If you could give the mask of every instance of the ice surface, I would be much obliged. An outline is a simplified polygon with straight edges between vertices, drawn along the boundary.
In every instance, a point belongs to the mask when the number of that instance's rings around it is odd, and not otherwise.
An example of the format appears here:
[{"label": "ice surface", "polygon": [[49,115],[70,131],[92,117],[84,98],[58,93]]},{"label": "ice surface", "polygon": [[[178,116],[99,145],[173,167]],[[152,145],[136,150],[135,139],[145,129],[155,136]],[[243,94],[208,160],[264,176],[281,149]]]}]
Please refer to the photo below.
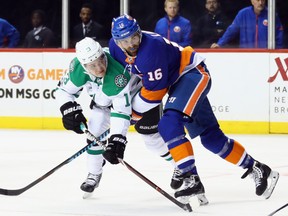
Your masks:
[{"label": "ice surface", "polygon": [[[144,182],[123,166],[106,164],[100,186],[95,191],[92,198],[83,201],[80,186],[87,174],[86,167],[86,157],[85,153],[61,168],[47,178],[19,196],[8,196],[0,195],[0,216],[7,216],[151,216],[182,216],[191,215],[200,216],[205,215],[228,216],[243,215],[260,216],[267,215],[288,202],[288,135],[228,135],[244,145],[247,151],[256,159],[267,164],[280,173],[280,179],[270,199],[266,200],[255,195],[254,181],[250,178],[240,179],[245,170],[230,164],[203,148],[198,139],[192,140],[199,174],[206,189],[206,195],[211,204],[200,207],[196,198],[191,198],[191,205],[194,211],[190,213],[184,211]],[[0,130],[0,188],[17,189],[26,186],[68,158],[86,145],[85,135],[78,135],[68,131],[34,130]],[[168,193],[173,194],[169,186],[173,169],[170,164],[146,149],[140,135],[134,132],[128,132],[128,143],[124,159],[131,165]],[[275,215],[288,215],[288,206]]]}]

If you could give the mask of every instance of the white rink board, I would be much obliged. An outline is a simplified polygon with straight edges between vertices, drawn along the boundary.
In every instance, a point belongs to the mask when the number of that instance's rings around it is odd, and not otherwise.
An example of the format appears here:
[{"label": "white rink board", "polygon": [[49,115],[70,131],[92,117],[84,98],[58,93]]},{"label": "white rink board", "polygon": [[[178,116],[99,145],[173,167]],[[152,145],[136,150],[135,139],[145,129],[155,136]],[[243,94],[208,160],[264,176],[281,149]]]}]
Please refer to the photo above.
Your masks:
[{"label": "white rink board", "polygon": [[[55,109],[56,105],[55,101],[52,96],[60,76],[64,73],[69,66],[69,62],[73,57],[75,53],[63,53],[59,52],[55,53],[37,53],[33,52],[23,53],[4,53],[0,52],[0,58],[2,59],[0,71],[0,97],[2,105],[0,109],[1,116],[18,116],[41,117],[49,117],[58,116],[59,109]],[[13,71],[17,71],[22,68],[24,79],[18,83],[13,83],[9,78],[9,72]]]},{"label": "white rink board", "polygon": [[288,57],[287,53],[285,54],[271,54],[270,57],[270,75],[271,77],[275,75],[277,72],[277,74],[274,81],[270,82],[270,89],[269,93],[270,103],[270,117],[271,121],[276,122],[288,122]]},{"label": "white rink board", "polygon": [[[268,124],[272,122],[288,123],[288,112],[287,81],[285,77],[288,68],[287,53],[251,52],[220,52],[204,52],[202,53],[206,58],[207,65],[212,77],[212,88],[209,94],[209,98],[212,106],[219,121],[252,122],[263,122]],[[1,101],[0,112],[0,117],[20,117],[51,118],[60,117],[60,112],[54,99],[53,91],[57,84],[59,78],[67,69],[71,60],[75,55],[73,50],[65,52],[58,51],[52,52],[24,52],[23,50],[18,52],[0,52],[1,63],[0,70],[0,97]],[[23,75],[23,80],[18,83],[13,82],[9,79],[9,75],[13,70]],[[275,59],[280,59],[284,71],[283,74],[277,73],[275,81],[268,83],[269,77],[275,75],[280,66],[276,64]],[[83,106],[84,111],[88,111],[89,97],[83,95],[79,101],[86,102],[87,106]],[[17,79],[16,74],[13,78]]]},{"label": "white rink board", "polygon": [[214,109],[214,111],[219,120],[242,121],[269,121],[269,86],[267,82],[269,74],[269,55],[266,53],[246,53],[202,53],[206,58],[206,62],[212,78],[212,87],[208,97]]}]

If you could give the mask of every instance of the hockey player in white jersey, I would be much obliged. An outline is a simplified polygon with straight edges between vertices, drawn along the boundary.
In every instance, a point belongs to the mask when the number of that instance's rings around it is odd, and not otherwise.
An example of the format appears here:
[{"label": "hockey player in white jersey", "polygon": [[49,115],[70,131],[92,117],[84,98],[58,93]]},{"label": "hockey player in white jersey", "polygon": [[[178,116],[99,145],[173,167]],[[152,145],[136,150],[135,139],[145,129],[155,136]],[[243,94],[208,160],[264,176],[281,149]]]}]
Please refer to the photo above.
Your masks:
[{"label": "hockey player in white jersey", "polygon": [[[116,150],[120,155],[123,151],[119,148],[125,148],[126,142],[126,135],[130,125],[131,105],[130,90],[129,86],[130,76],[128,72],[117,62],[111,57],[109,53],[104,51],[99,43],[87,37],[76,44],[76,57],[71,61],[68,72],[59,81],[56,93],[56,99],[60,107],[63,125],[67,130],[72,130],[77,133],[82,134],[83,132],[80,128],[80,124],[84,123],[91,133],[98,137],[101,134],[110,128],[110,132],[111,136],[108,140],[109,143],[121,143]],[[81,185],[81,189],[86,192],[92,193],[99,184],[102,174],[102,167],[105,162],[102,154],[104,150],[99,146],[94,146],[88,150],[87,163],[89,173],[85,182]],[[75,101],[82,91],[85,87],[92,100],[90,105],[91,113],[87,126],[87,121],[83,114],[81,106]],[[87,140],[88,143],[93,141]]]},{"label": "hockey player in white jersey", "polygon": [[[119,158],[123,158],[123,153],[127,142],[126,135],[130,124],[131,106],[131,95],[135,94],[141,87],[141,84],[136,76],[130,77],[129,73],[117,62],[112,58],[107,50],[103,50],[100,44],[89,38],[85,38],[76,44],[76,57],[71,61],[68,73],[63,76],[59,82],[56,93],[56,99],[60,107],[60,110],[63,116],[62,120],[64,127],[68,130],[72,130],[77,133],[82,134],[83,132],[80,128],[80,124],[83,123],[87,126],[85,116],[83,115],[81,105],[75,101],[85,87],[92,100],[90,105],[91,113],[88,124],[89,131],[98,136],[109,128],[111,135],[107,143],[120,143],[119,147],[111,150],[116,151]],[[166,145],[159,134],[157,129],[160,116],[160,111],[159,106],[154,109],[144,114],[143,118],[135,124],[136,131],[142,135],[146,147],[174,165],[174,163]],[[88,174],[87,178],[82,184],[80,188],[85,192],[84,198],[90,197],[95,188],[99,186],[103,171],[102,167],[105,163],[103,156],[103,149],[99,146],[94,146],[87,151],[87,160]],[[182,183],[177,177],[177,169],[172,177],[171,188],[181,187]],[[114,157],[114,163],[118,163],[118,159]],[[87,139],[88,143],[92,142]]]}]

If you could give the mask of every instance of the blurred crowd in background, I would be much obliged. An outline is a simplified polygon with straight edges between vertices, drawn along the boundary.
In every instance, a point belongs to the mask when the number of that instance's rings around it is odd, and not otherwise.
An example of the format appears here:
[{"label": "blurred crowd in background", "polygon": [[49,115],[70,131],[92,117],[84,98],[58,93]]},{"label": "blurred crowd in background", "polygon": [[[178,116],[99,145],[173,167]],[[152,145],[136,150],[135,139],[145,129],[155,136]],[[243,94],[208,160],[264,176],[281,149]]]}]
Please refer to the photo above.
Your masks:
[{"label": "blurred crowd in background", "polygon": [[[4,19],[17,29],[19,38],[17,44],[13,47],[46,47],[61,48],[62,4],[62,0],[13,0],[11,1],[3,1],[0,8],[0,19]],[[101,32],[99,39],[102,45],[106,46],[110,36],[111,20],[120,14],[120,0],[72,0],[69,5],[69,47],[74,49],[75,41],[75,27],[81,23],[80,15],[82,6],[87,3],[92,6],[92,18],[96,23],[96,29]],[[132,17],[136,18],[143,30],[154,31],[157,21],[166,15],[164,8],[164,0],[129,0],[129,12]],[[199,24],[199,20],[207,11],[205,5],[207,0],[179,0],[179,15],[184,17],[191,22],[192,30],[192,41],[190,45],[200,48],[210,48],[205,45],[201,44],[201,40],[197,35],[200,31]],[[227,20],[231,24],[238,12],[242,9],[251,5],[251,0],[218,0],[222,12]],[[283,27],[283,48],[288,48],[288,0],[275,0],[276,7],[276,11],[279,17]],[[36,43],[27,42],[30,33],[30,38],[44,28],[45,32],[50,38],[40,45]],[[235,48],[239,47],[239,38],[235,38],[228,47]],[[37,22],[43,22],[41,29],[37,28]],[[35,34],[35,28],[37,31]]]}]

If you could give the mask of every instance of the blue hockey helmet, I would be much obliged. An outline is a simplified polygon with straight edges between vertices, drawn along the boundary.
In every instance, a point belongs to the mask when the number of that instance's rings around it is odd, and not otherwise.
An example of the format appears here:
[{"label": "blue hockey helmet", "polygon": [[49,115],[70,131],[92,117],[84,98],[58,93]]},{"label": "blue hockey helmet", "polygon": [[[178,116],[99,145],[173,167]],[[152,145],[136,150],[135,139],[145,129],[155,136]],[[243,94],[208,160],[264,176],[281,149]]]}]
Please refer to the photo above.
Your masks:
[{"label": "blue hockey helmet", "polygon": [[141,37],[141,31],[140,27],[138,23],[135,19],[130,16],[126,14],[123,15],[116,18],[113,18],[111,30],[111,33],[114,40],[121,40],[131,36],[132,35],[137,32],[138,32]]}]

